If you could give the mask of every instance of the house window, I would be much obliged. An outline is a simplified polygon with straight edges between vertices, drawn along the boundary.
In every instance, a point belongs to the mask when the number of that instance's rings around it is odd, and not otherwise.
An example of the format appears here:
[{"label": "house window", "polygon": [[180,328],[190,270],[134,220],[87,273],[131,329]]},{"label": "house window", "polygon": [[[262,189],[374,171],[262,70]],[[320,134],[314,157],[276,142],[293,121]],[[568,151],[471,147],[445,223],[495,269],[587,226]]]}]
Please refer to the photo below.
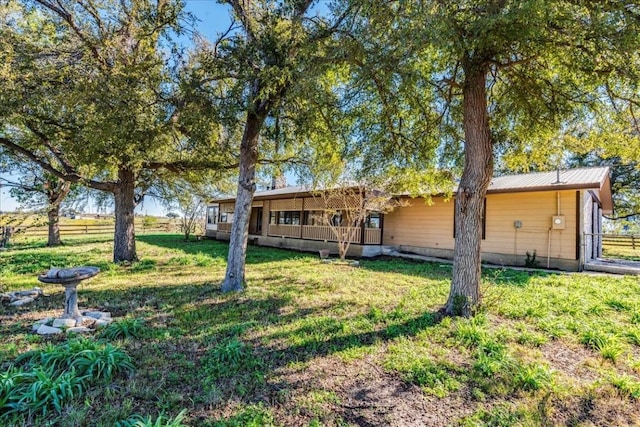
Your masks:
[{"label": "house window", "polygon": [[231,223],[232,221],[233,213],[221,212],[219,216],[220,216],[220,218],[219,222],[222,223]]},{"label": "house window", "polygon": [[[484,198],[483,203],[483,205],[481,213],[481,230],[482,240],[486,240],[486,209],[487,203],[486,198]],[[455,240],[456,236],[456,224],[457,218],[455,206],[455,200],[454,203],[454,218],[453,237]]]},{"label": "house window", "polygon": [[367,217],[365,221],[365,227],[368,228],[374,228],[376,229],[380,228],[381,222],[381,218],[380,213],[376,212],[371,212]]},{"label": "house window", "polygon": [[303,220],[303,224],[306,225],[316,226],[323,225],[322,220],[323,216],[323,212],[321,211],[305,211],[304,213]]},{"label": "house window", "polygon": [[218,220],[218,215],[219,207],[217,206],[212,206],[208,208],[207,215],[207,223],[210,224],[217,224]]},{"label": "house window", "polygon": [[300,225],[300,211],[271,211],[270,214],[270,224],[285,225]]}]

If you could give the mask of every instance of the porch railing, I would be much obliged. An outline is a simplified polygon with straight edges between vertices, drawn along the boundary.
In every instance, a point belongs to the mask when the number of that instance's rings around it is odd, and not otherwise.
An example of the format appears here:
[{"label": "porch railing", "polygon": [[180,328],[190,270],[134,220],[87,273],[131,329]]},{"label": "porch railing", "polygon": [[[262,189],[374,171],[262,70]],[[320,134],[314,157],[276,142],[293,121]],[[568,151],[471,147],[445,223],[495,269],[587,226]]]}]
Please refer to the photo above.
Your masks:
[{"label": "porch railing", "polygon": [[301,226],[297,225],[269,224],[268,235],[270,236],[274,236],[296,238],[301,238]]},{"label": "porch railing", "polygon": [[[275,237],[300,238],[310,240],[316,240],[329,241],[333,242],[337,241],[336,236],[329,226],[323,226],[276,224],[269,224],[267,235]],[[365,228],[364,233],[364,240],[363,244],[381,244],[381,229],[369,228]],[[361,228],[351,227],[339,227],[337,231],[345,235],[352,233],[351,243],[361,244]],[[231,232],[231,223],[218,223],[218,231]]]},{"label": "porch railing", "polygon": [[364,244],[380,244],[381,242],[381,229],[379,228],[365,228],[364,239]]},{"label": "porch railing", "polygon": [[[335,232],[328,226],[303,226],[302,237],[303,239],[316,240],[337,241]],[[353,227],[340,227],[336,229],[341,235],[348,236],[353,236],[350,240],[351,243],[360,243],[361,237],[361,229]]]}]

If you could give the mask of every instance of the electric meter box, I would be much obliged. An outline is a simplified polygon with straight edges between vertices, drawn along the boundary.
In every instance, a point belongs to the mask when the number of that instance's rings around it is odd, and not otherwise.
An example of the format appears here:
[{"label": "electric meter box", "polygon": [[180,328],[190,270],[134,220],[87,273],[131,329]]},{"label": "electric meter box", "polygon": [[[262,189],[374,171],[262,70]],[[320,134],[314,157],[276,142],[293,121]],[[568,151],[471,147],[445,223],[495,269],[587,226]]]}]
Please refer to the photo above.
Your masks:
[{"label": "electric meter box", "polygon": [[565,216],[563,215],[552,216],[552,229],[559,230],[564,230],[565,228]]}]

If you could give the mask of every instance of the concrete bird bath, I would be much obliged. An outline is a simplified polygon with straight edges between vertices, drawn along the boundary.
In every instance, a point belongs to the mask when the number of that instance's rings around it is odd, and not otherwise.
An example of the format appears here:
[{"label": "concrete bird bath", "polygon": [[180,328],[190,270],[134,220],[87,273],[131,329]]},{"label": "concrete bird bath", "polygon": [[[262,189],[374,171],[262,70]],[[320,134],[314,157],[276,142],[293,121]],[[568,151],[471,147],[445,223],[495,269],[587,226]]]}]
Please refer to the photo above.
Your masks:
[{"label": "concrete bird bath", "polygon": [[51,269],[37,278],[41,282],[51,284],[58,284],[64,286],[65,290],[65,302],[64,313],[61,319],[78,319],[82,317],[78,307],[78,303],[77,286],[83,281],[97,275],[100,271],[99,267],[86,266],[81,267],[64,269]]}]

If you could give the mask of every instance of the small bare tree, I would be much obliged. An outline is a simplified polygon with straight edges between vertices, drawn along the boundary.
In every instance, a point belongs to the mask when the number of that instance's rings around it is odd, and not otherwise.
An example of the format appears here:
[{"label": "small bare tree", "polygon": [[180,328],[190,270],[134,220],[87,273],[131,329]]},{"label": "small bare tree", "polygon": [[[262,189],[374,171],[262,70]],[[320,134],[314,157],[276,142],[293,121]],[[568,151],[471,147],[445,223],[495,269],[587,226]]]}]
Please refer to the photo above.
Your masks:
[{"label": "small bare tree", "polygon": [[205,201],[201,198],[195,195],[191,195],[190,197],[182,197],[178,199],[178,206],[182,214],[180,223],[181,231],[183,232],[185,240],[189,240],[190,235],[200,231],[199,228],[202,228],[204,221],[204,216],[206,205]]},{"label": "small bare tree", "polygon": [[369,213],[376,212],[382,214],[387,213],[403,205],[402,201],[391,196],[385,192],[380,190],[369,189],[363,184],[344,183],[329,189],[314,191],[313,196],[319,199],[322,207],[321,214],[315,217],[321,224],[329,227],[337,241],[340,259],[344,260],[352,243],[359,243],[363,225]]},{"label": "small bare tree", "polygon": [[207,201],[222,193],[228,192],[231,180],[227,175],[224,176],[212,173],[209,175],[199,172],[190,175],[186,173],[183,179],[179,179],[168,182],[158,188],[159,190],[155,196],[160,199],[167,210],[175,210],[180,217],[180,228],[184,235],[185,240],[189,240],[190,236],[196,232],[203,233],[206,207]]}]

